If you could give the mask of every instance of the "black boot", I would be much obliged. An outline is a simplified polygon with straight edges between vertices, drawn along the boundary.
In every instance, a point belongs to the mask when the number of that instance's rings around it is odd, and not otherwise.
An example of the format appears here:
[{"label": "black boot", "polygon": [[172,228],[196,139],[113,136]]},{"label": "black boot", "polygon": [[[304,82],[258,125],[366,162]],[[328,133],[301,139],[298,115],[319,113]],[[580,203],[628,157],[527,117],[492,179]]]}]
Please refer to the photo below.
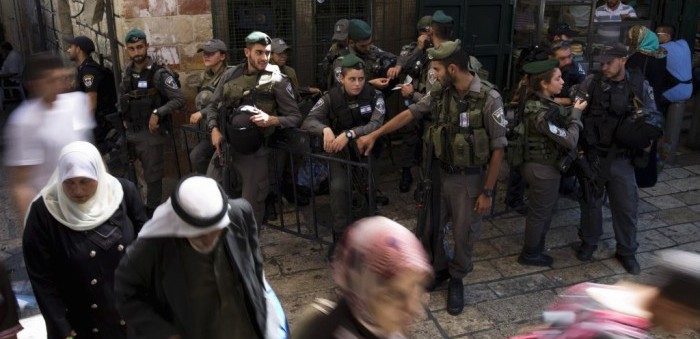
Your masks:
[{"label": "black boot", "polygon": [[593,257],[593,254],[597,248],[597,245],[592,245],[582,241],[578,247],[576,249],[576,255],[577,259],[581,261],[586,262],[592,261]]},{"label": "black boot", "polygon": [[275,194],[271,193],[269,193],[265,201],[265,210],[262,223],[264,224],[272,220],[277,220],[278,217],[276,207],[276,202],[277,198]]},{"label": "black boot", "polygon": [[541,252],[538,247],[533,248],[523,247],[522,251],[518,258],[518,263],[529,266],[534,266],[545,267],[553,265],[553,258],[550,256]]},{"label": "black boot", "polygon": [[410,190],[413,179],[410,167],[403,167],[402,169],[402,173],[401,178],[399,184],[399,190],[401,193],[405,193],[409,191]]},{"label": "black boot", "polygon": [[615,256],[618,261],[620,262],[627,272],[633,275],[636,275],[640,274],[640,268],[639,263],[638,263],[634,254],[630,255],[624,255],[616,254]]},{"label": "black boot", "polygon": [[461,278],[451,277],[449,283],[448,287],[447,302],[447,309],[448,313],[454,316],[459,314],[463,311],[464,305],[464,287]]},{"label": "black boot", "polygon": [[437,288],[444,282],[448,280],[450,277],[449,273],[447,269],[443,269],[436,272],[432,283],[428,286],[427,290],[430,292],[434,291]]}]

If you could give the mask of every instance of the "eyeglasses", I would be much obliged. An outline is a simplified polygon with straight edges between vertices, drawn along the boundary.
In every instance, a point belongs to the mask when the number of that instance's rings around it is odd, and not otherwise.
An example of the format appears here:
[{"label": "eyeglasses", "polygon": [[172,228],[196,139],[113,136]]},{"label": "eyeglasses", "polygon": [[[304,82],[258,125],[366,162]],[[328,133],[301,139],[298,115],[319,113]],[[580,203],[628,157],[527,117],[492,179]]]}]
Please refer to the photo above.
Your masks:
[{"label": "eyeglasses", "polygon": [[663,32],[656,32],[657,35],[670,35],[669,33]]}]

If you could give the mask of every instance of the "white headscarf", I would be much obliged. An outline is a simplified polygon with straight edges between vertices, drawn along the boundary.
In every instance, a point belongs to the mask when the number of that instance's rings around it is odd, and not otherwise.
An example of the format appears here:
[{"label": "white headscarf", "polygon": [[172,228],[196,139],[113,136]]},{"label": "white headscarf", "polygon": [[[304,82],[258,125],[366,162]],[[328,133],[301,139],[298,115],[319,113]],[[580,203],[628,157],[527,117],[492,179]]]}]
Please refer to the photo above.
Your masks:
[{"label": "white headscarf", "polygon": [[[184,180],[176,189],[178,194],[178,202],[184,213],[195,218],[211,218],[219,214],[228,202],[223,199],[218,185],[214,179],[201,176],[194,176]],[[230,222],[227,212],[220,219],[210,226],[202,227],[197,227],[183,220],[174,209],[172,203],[172,197],[165,202],[157,207],[152,217],[142,228],[138,237],[172,237],[187,238],[196,237],[216,230],[225,228]]]},{"label": "white headscarf", "polygon": [[[59,156],[58,165],[47,184],[40,193],[49,212],[59,222],[67,227],[76,231],[86,231],[101,225],[112,216],[119,207],[123,198],[123,190],[119,181],[107,172],[101,156],[95,146],[87,142],[77,141],[64,146]],[[79,177],[86,177],[97,181],[97,188],[95,193],[87,202],[80,204],[74,202],[64,193],[62,183],[66,180]]]}]

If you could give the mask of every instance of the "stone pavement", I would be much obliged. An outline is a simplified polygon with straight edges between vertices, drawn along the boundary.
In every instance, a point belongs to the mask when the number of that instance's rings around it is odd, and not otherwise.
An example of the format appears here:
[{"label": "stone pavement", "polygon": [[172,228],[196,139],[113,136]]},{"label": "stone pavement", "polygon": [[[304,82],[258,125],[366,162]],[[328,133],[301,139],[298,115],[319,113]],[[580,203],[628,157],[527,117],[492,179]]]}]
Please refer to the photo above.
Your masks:
[{"label": "stone pavement", "polygon": [[[566,287],[582,282],[614,283],[620,280],[647,281],[655,275],[654,255],[657,250],[672,248],[700,252],[700,154],[684,150],[676,165],[666,167],[660,175],[658,183],[654,188],[639,189],[639,225],[638,240],[640,245],[638,257],[643,272],[638,276],[629,275],[614,258],[615,244],[609,209],[604,210],[605,223],[603,239],[592,263],[582,263],[576,259],[571,245],[577,241],[577,225],[579,221],[578,203],[568,198],[560,199],[547,240],[548,253],[556,259],[553,268],[522,267],[515,261],[523,243],[524,217],[512,212],[484,221],[481,240],[476,244],[474,270],[464,279],[466,307],[461,315],[455,317],[447,314],[445,283],[442,289],[431,293],[427,315],[412,327],[411,332],[415,338],[499,338],[513,335],[524,327],[536,324],[540,321],[541,311]],[[266,228],[260,233],[267,277],[280,298],[293,330],[301,311],[315,298],[337,298],[329,265],[324,259],[327,247],[277,230]],[[415,228],[415,209],[411,193],[399,194],[397,188],[399,174],[390,171],[379,179],[379,186],[392,202],[381,209],[380,213],[410,228]],[[689,332],[677,336],[655,331],[656,338],[700,338],[699,333]]]}]

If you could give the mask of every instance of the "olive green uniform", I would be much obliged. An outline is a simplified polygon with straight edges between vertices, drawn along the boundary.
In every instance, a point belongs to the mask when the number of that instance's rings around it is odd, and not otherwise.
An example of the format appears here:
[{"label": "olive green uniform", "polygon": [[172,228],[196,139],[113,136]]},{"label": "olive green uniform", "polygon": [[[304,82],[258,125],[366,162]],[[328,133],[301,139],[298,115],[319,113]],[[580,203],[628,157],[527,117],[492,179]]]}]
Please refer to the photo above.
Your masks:
[{"label": "olive green uniform", "polygon": [[[197,87],[198,93],[195,99],[195,105],[197,110],[201,112],[209,103],[218,83],[227,68],[223,66],[216,72],[210,69],[201,73]],[[206,174],[218,181],[221,181],[220,173],[207,173],[207,169],[215,150],[209,137],[205,136],[190,152],[190,160],[194,168],[195,172],[202,175]],[[199,126],[201,132],[206,132],[206,116],[202,113],[202,119]]]},{"label": "olive green uniform", "polygon": [[[433,200],[429,214],[439,213],[439,225],[429,225],[438,235],[437,245],[432,254],[432,264],[435,272],[448,269],[451,277],[462,278],[472,269],[472,256],[474,243],[478,240],[481,226],[481,217],[474,212],[475,203],[483,188],[484,174],[483,168],[488,162],[492,151],[507,146],[505,121],[501,96],[492,86],[475,75],[468,93],[461,99],[453,86],[437,92],[430,92],[418,102],[408,107],[415,119],[420,119],[429,114],[432,121],[426,124],[426,131],[423,138],[424,147],[433,147],[433,156],[431,160],[424,159],[430,166]],[[443,243],[445,226],[448,222],[452,223],[454,243],[454,257],[450,260],[447,255]],[[460,126],[460,117],[464,113],[469,116],[469,127]],[[427,248],[433,248],[432,244],[425,244],[432,240],[420,235]],[[427,220],[436,220],[430,216]]]},{"label": "olive green uniform", "polygon": [[[276,128],[296,128],[300,123],[301,119],[292,85],[287,77],[281,73],[278,66],[270,64],[262,71],[246,72],[247,62],[244,63],[234,68],[226,70],[222,76],[214,92],[211,103],[201,112],[207,116],[207,126],[209,130],[217,127],[223,132],[222,117],[231,110],[243,105],[253,105],[270,115],[276,116],[281,124],[277,127],[262,128],[265,136],[270,136]],[[268,193],[270,184],[269,180],[268,165],[270,149],[264,145],[254,153],[249,155],[240,154],[231,148],[227,161],[240,175],[242,186],[242,195],[252,206],[257,220],[262,220],[265,206],[265,199]]]},{"label": "olive green uniform", "polygon": [[[537,97],[527,101],[524,108],[525,138],[524,163],[521,172],[527,183],[528,208],[524,238],[526,248],[544,248],[544,238],[549,228],[556,203],[558,199],[561,174],[559,168],[559,163],[562,157],[577,147],[579,132],[582,125],[580,120],[569,118],[568,110],[550,99]],[[581,114],[574,114],[577,118]]]},{"label": "olive green uniform", "polygon": [[[164,176],[164,151],[165,133],[168,132],[165,122],[173,112],[184,106],[185,100],[173,75],[165,68],[156,64],[152,58],[148,57],[148,64],[140,71],[135,70],[132,62],[126,68],[120,87],[119,109],[120,115],[127,126],[127,142],[130,149],[143,166],[144,180],[147,185],[147,197],[146,206],[150,209],[155,209],[162,201],[162,180]],[[159,130],[155,133],[150,133],[148,126],[149,120],[155,108],[159,117]]]}]

